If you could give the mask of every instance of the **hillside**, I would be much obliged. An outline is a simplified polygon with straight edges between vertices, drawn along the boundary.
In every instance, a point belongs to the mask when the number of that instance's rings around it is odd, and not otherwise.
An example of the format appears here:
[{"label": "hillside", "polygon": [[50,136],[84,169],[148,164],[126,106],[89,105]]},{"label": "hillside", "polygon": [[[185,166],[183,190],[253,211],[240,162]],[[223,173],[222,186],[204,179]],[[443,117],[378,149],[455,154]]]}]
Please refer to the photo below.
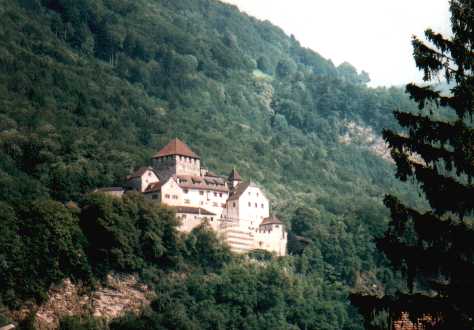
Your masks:
[{"label": "hillside", "polygon": [[[346,291],[364,278],[393,281],[394,276],[377,255],[371,239],[383,231],[387,213],[381,201],[387,190],[416,201],[394,178],[392,165],[364,148],[339,142],[348,122],[355,122],[379,134],[383,127],[395,127],[390,112],[395,109],[412,111],[415,107],[400,89],[367,88],[368,77],[346,63],[337,67],[313,51],[301,47],[297,40],[284,34],[279,28],[240,13],[235,7],[209,0],[20,0],[14,1],[0,0],[0,210],[0,226],[10,229],[0,242],[0,280],[7,284],[0,287],[1,303],[11,306],[34,295],[40,302],[50,284],[66,276],[91,278],[100,277],[110,270],[139,271],[159,261],[171,267],[194,267],[181,248],[182,238],[167,243],[153,257],[135,239],[147,231],[134,208],[148,208],[135,200],[127,207],[82,197],[96,187],[118,184],[137,167],[148,163],[151,155],[171,138],[180,137],[202,156],[210,170],[225,174],[235,165],[243,175],[264,186],[275,205],[275,211],[292,228],[292,234],[307,237],[312,243],[303,250],[296,241],[292,248],[294,256],[276,266],[294,270],[293,292],[284,292],[293,299],[301,298],[297,290],[312,290],[319,303],[309,312],[320,330],[358,327],[347,306]],[[55,237],[63,232],[55,232],[53,225],[65,217],[70,241],[58,243],[64,251],[85,250],[76,263],[55,269],[38,284],[34,275],[43,272],[27,262],[34,244],[42,244],[41,236],[31,240],[24,233],[46,233]],[[100,205],[108,215],[112,204],[119,207],[119,214],[106,229],[121,238],[107,246],[94,246],[101,238],[88,225],[86,205]],[[240,264],[213,268],[220,282],[247,266]],[[125,243],[119,231],[128,229],[118,220],[130,218],[136,227],[136,237]],[[177,283],[161,283],[161,290],[175,292]],[[278,315],[295,325],[303,316]],[[117,256],[116,246],[127,246],[127,256]],[[187,294],[199,300],[190,281]],[[24,282],[15,281],[26,272],[33,274]],[[98,256],[114,254],[107,264]],[[14,259],[9,251],[12,246],[19,250]],[[254,269],[256,278],[268,276]],[[60,257],[67,261],[74,256],[66,254]],[[43,246],[41,251],[49,251],[52,246]],[[44,219],[44,226],[37,223],[37,219]],[[217,284],[211,281],[212,293]]]}]

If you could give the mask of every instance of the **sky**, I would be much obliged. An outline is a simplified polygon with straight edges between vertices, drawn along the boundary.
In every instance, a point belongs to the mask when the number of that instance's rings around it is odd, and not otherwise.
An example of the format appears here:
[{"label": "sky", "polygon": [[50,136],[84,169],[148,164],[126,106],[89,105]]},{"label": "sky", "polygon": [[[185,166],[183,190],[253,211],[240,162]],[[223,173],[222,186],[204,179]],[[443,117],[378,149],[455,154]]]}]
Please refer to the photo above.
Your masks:
[{"label": "sky", "polygon": [[371,78],[371,86],[405,85],[410,82],[420,82],[422,74],[417,70],[412,56],[411,37],[415,35],[422,37],[426,27],[445,34],[450,32],[449,0],[223,0],[238,6],[243,11],[262,20],[268,20],[281,28],[288,34],[293,34],[303,46],[313,49],[324,57],[332,60],[335,65],[347,61],[356,67],[359,71],[363,70],[368,72]]}]

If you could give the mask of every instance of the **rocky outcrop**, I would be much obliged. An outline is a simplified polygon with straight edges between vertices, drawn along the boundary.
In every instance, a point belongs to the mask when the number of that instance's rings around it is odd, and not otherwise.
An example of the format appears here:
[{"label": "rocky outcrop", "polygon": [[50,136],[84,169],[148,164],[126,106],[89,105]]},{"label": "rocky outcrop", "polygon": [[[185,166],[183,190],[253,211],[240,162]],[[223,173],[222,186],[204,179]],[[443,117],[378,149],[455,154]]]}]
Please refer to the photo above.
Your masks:
[{"label": "rocky outcrop", "polygon": [[152,291],[145,285],[138,281],[137,276],[129,275],[109,275],[104,284],[100,285],[93,291],[86,292],[82,286],[72,283],[69,279],[65,279],[61,284],[50,289],[48,295],[48,300],[40,306],[26,306],[22,309],[11,314],[12,319],[19,321],[30,315],[31,311],[35,311],[35,316],[36,328],[42,330],[58,328],[59,320],[66,316],[92,316],[106,321],[106,322],[130,312],[138,314],[144,307],[149,305],[153,295]]},{"label": "rocky outcrop", "polygon": [[381,136],[376,134],[371,127],[366,127],[352,121],[349,121],[344,124],[344,133],[339,138],[339,143],[344,144],[352,144],[368,150],[374,154],[389,162],[393,162],[388,146]]},{"label": "rocky outcrop", "polygon": [[414,322],[409,318],[409,314],[407,313],[402,313],[402,314],[401,318],[397,321],[394,322],[393,327],[394,330],[424,330],[428,328],[427,326],[431,325],[432,326],[436,324],[436,323],[432,318],[431,316],[427,315],[426,315]]}]

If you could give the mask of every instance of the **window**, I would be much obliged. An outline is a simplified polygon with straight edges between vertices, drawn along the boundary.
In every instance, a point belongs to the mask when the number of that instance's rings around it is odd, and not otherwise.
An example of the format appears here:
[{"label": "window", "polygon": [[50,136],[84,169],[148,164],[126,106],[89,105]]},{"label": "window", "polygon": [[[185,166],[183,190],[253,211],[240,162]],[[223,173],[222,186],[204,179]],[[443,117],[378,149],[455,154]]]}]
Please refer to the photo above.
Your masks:
[{"label": "window", "polygon": [[213,202],[213,206],[217,207],[218,205],[218,203],[217,202]]},{"label": "window", "polygon": [[264,204],[262,202],[261,206],[262,210],[264,208]]},{"label": "window", "polygon": [[236,207],[236,203],[234,201],[233,203],[233,207]]},{"label": "window", "polygon": [[202,201],[199,203],[202,205],[204,205],[204,202]]},{"label": "window", "polygon": [[165,194],[165,198],[168,199],[170,198],[170,195],[169,194]]},{"label": "window", "polygon": [[199,193],[200,195],[204,195],[204,191],[200,190]]},{"label": "window", "polygon": [[249,197],[251,194],[250,190],[248,193]]},{"label": "window", "polygon": [[219,197],[222,197],[222,193],[219,193]]},{"label": "window", "polygon": [[259,194],[257,191],[257,196],[258,198]]},{"label": "window", "polygon": [[217,192],[214,192],[214,196],[217,197],[218,196]]},{"label": "window", "polygon": [[187,189],[185,189],[183,190],[186,195],[189,191],[188,189]]},{"label": "window", "polygon": [[257,202],[256,204],[255,202],[255,208],[259,207],[258,206]]},{"label": "window", "polygon": [[173,197],[173,199],[177,200],[178,198],[178,196],[176,195],[171,196]]},{"label": "window", "polygon": [[189,199],[185,199],[184,202],[186,204],[190,204],[190,200]]},{"label": "window", "polygon": [[152,197],[152,199],[156,199],[155,200],[159,198],[159,195],[157,194],[153,194]]},{"label": "window", "polygon": [[251,207],[251,202],[248,202],[248,206]]}]

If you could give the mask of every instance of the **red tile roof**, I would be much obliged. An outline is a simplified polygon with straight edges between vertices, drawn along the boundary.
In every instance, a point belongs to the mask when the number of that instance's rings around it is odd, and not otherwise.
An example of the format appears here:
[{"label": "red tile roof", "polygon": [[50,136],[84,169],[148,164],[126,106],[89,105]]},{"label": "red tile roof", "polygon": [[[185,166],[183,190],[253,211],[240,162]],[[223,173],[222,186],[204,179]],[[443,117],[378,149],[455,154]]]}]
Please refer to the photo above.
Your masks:
[{"label": "red tile roof", "polygon": [[172,140],[154,156],[153,157],[153,158],[157,158],[166,156],[177,155],[189,157],[199,159],[200,157],[196,154],[183,142],[177,138],[176,138]]},{"label": "red tile roof", "polygon": [[239,173],[235,170],[235,167],[230,174],[228,178],[229,181],[241,181],[241,177]]},{"label": "red tile roof", "polygon": [[269,217],[264,219],[260,225],[266,225],[275,224],[280,225],[284,224],[275,216],[273,215]]},{"label": "red tile roof", "polygon": [[161,182],[156,182],[148,185],[144,192],[145,193],[149,193],[156,192],[161,190]]},{"label": "red tile roof", "polygon": [[238,200],[246,190],[249,187],[257,187],[254,182],[248,181],[250,182],[242,182],[237,185],[231,193],[229,198],[229,202],[231,200]]},{"label": "red tile roof", "polygon": [[228,192],[228,188],[226,184],[224,179],[217,177],[202,177],[186,175],[181,175],[176,177],[179,186],[183,189],[190,189],[209,190],[223,192]]}]

